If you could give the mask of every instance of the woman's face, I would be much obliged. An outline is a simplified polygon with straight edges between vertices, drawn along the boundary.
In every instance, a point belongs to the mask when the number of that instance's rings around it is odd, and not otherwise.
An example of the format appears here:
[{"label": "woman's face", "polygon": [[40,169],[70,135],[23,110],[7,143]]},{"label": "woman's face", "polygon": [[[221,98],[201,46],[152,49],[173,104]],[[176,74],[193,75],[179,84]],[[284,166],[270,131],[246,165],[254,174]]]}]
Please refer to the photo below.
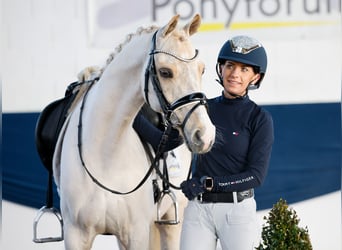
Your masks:
[{"label": "woman's face", "polygon": [[260,74],[254,72],[253,67],[242,63],[231,61],[227,61],[221,65],[221,73],[223,81],[224,91],[224,96],[227,98],[234,98],[238,96],[243,96],[246,94],[247,88],[249,84],[255,84],[260,78]]}]

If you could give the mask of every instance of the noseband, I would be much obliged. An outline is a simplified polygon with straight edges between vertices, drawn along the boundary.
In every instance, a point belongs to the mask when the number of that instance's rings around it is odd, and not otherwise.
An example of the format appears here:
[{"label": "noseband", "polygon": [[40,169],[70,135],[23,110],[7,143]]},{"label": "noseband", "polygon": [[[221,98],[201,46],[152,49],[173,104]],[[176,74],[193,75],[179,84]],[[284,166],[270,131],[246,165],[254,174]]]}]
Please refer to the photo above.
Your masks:
[{"label": "noseband", "polygon": [[[145,72],[145,86],[144,90],[146,103],[150,105],[148,95],[149,90],[148,88],[149,78],[150,78],[160,104],[163,113],[164,113],[166,121],[173,126],[180,126],[183,130],[186,123],[192,113],[200,105],[205,105],[207,108],[207,99],[204,93],[198,92],[193,93],[184,96],[172,103],[168,102],[161,88],[160,82],[157,75],[155,63],[154,55],[160,53],[166,54],[175,58],[183,62],[190,62],[195,59],[198,55],[198,49],[195,50],[195,55],[191,58],[185,58],[178,56],[171,52],[156,49],[156,37],[158,30],[153,34],[152,40],[152,46],[151,50],[149,54],[150,58]],[[181,124],[177,123],[171,119],[171,117],[175,110],[181,107],[189,104],[194,102],[198,102],[191,109],[187,114],[184,120]]]}]

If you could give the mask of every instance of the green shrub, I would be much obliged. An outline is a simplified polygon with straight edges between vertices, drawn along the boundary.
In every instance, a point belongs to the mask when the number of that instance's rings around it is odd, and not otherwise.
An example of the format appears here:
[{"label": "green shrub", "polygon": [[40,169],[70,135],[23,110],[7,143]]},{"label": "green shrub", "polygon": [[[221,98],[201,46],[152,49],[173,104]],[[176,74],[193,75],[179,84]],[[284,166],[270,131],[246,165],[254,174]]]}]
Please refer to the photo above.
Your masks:
[{"label": "green shrub", "polygon": [[285,200],[281,199],[273,206],[269,213],[267,218],[267,216],[263,217],[266,221],[266,223],[262,229],[262,241],[256,249],[259,250],[312,250],[312,246],[310,240],[307,227],[301,229],[298,225],[299,221],[295,210],[289,208]]}]

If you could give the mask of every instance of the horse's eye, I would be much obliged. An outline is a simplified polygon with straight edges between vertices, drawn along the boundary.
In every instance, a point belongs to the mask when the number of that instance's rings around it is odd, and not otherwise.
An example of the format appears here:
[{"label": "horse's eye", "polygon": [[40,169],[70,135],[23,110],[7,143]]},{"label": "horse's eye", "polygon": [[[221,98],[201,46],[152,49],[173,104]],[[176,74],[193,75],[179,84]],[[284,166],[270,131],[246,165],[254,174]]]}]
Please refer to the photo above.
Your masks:
[{"label": "horse's eye", "polygon": [[161,77],[166,78],[172,78],[173,76],[173,74],[171,70],[167,68],[160,68],[159,71]]}]

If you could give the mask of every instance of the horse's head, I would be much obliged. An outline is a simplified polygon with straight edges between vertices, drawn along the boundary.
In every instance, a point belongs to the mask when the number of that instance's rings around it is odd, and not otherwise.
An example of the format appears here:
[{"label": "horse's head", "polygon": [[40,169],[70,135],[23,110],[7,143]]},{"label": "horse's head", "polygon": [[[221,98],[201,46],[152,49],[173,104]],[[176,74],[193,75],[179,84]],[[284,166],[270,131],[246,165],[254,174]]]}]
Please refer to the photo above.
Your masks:
[{"label": "horse's head", "polygon": [[152,47],[146,72],[145,91],[145,99],[155,111],[163,112],[170,123],[181,130],[190,150],[195,153],[204,153],[210,150],[215,138],[215,128],[211,122],[206,109],[206,98],[202,91],[201,81],[204,70],[204,63],[198,59],[198,51],[195,50],[189,39],[190,36],[197,32],[201,22],[201,18],[198,14],[187,24],[182,28],[177,28],[179,16],[177,15],[172,18],[169,23],[157,31],[154,35],[152,41]]}]

